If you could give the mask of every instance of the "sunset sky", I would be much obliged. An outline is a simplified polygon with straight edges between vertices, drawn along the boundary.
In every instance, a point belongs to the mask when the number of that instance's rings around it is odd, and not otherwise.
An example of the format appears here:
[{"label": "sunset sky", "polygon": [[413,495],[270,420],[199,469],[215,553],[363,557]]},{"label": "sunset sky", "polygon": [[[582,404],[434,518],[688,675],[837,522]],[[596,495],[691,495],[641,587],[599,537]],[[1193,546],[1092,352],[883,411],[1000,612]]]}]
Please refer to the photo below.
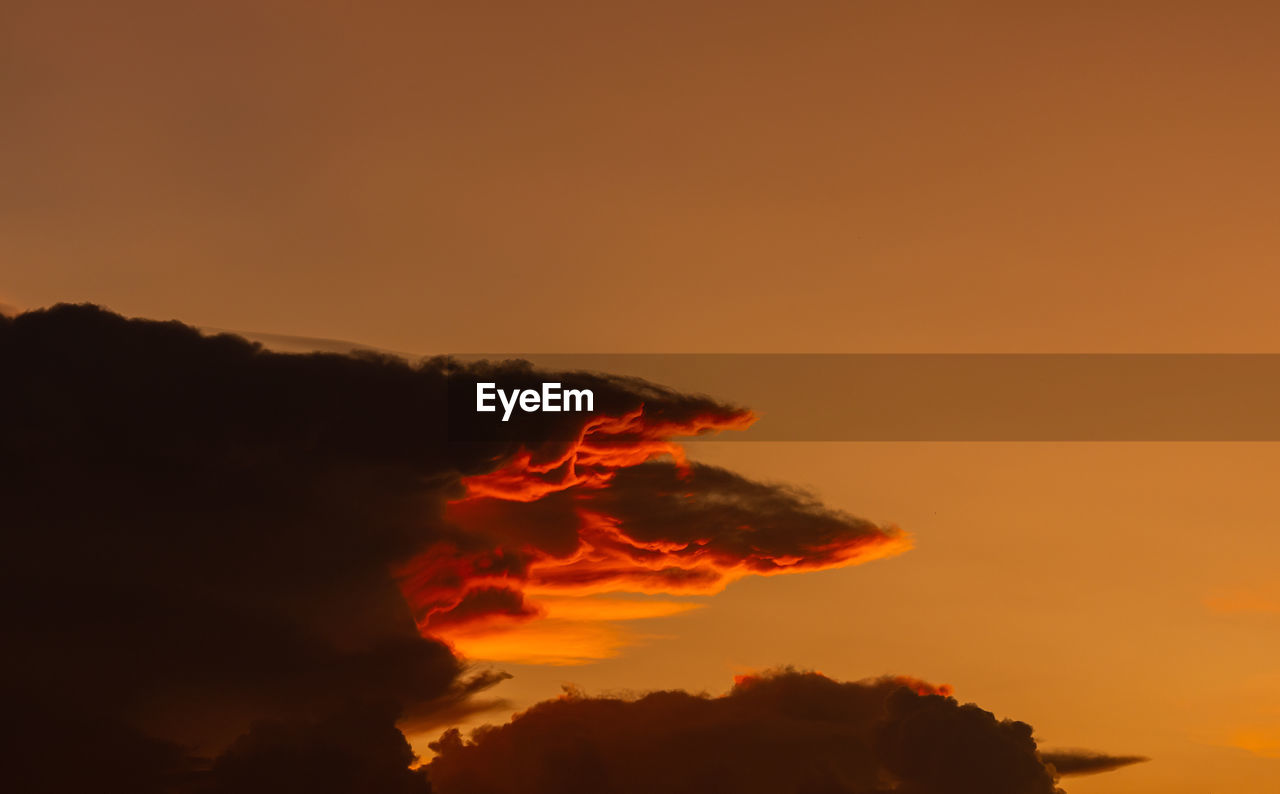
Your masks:
[{"label": "sunset sky", "polygon": [[[13,2],[0,9],[0,85],[7,100],[0,142],[0,303],[17,310],[88,301],[125,315],[241,332],[280,348],[315,349],[340,340],[403,353],[1280,352],[1280,149],[1280,6],[1270,2],[956,3],[593,3]],[[1280,443],[688,442],[687,457],[763,482],[790,482],[880,529],[858,554],[788,576],[731,575],[700,587],[527,588],[546,613],[507,632],[437,631],[482,667],[513,674],[485,694],[510,705],[457,719],[464,727],[499,721],[572,685],[589,694],[669,688],[723,694],[736,676],[789,665],[843,680],[902,674],[953,687],[957,698],[1032,724],[1041,745],[1149,756],[1150,762],[1061,784],[1070,794],[1264,794],[1280,788],[1280,511],[1274,498]],[[684,387],[736,404],[713,374]],[[456,501],[455,520],[485,522],[484,507]],[[421,754],[443,725],[409,736]]]}]

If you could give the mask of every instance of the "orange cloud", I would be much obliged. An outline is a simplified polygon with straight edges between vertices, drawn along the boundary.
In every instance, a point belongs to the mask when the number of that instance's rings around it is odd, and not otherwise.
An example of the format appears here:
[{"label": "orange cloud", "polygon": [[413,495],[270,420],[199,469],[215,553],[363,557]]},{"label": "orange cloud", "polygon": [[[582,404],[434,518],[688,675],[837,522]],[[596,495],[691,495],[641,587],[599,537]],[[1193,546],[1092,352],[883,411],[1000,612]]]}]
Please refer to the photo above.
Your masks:
[{"label": "orange cloud", "polygon": [[672,616],[701,608],[703,604],[694,602],[648,599],[641,600],[610,598],[585,597],[581,598],[543,598],[538,600],[547,619],[585,620],[592,621],[622,621]]},{"label": "orange cloud", "polygon": [[651,599],[641,600],[586,597],[582,598],[549,598],[536,600],[537,619],[524,621],[485,620],[436,630],[437,636],[446,641],[459,653],[470,658],[543,665],[578,665],[613,657],[623,649],[649,637],[616,625],[620,622],[672,616],[700,608],[698,603]]},{"label": "orange cloud", "polygon": [[424,633],[448,641],[460,653],[471,658],[553,664],[574,664],[612,656],[638,637],[614,624],[618,621],[668,616],[695,607],[684,602],[588,598],[615,593],[708,595],[745,576],[800,572],[855,564],[900,553],[911,546],[906,534],[829,508],[806,492],[785,486],[755,482],[722,469],[689,462],[676,439],[748,427],[756,418],[751,412],[728,407],[677,418],[671,411],[643,406],[620,415],[593,417],[572,442],[521,448],[493,471],[463,478],[465,493],[447,505],[444,518],[457,531],[458,543],[438,545],[404,565],[397,576]]}]

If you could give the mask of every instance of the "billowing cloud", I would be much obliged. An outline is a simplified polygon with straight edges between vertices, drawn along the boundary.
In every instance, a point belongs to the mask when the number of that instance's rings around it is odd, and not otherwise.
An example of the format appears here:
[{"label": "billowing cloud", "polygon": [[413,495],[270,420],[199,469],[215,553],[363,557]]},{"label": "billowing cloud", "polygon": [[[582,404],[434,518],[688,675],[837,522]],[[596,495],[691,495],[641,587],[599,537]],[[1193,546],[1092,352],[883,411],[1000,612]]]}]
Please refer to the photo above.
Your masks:
[{"label": "billowing cloud", "polygon": [[[410,718],[463,707],[494,677],[470,672],[445,643],[421,634],[389,570],[440,538],[440,512],[461,471],[482,471],[485,464],[462,451],[448,452],[436,430],[441,401],[417,371],[403,363],[374,358],[275,355],[234,337],[207,338],[180,324],[130,321],[90,307],[60,307],[0,321],[0,412],[11,419],[0,439],[0,503],[3,507],[5,553],[0,559],[0,616],[7,638],[0,679],[7,701],[21,692],[46,724],[89,724],[83,733],[69,727],[58,737],[60,753],[72,760],[104,736],[157,737],[197,755],[213,755],[258,719],[314,720],[358,702],[388,702]],[[141,741],[121,741],[115,765],[158,770],[165,755]],[[93,790],[113,790],[109,765]],[[21,790],[42,790],[34,779]]]},{"label": "billowing cloud", "polygon": [[[657,791],[696,794],[715,790],[754,794],[1056,794],[1056,772],[1039,752],[1029,724],[1000,719],[975,705],[958,703],[947,689],[904,677],[841,683],[816,673],[785,672],[740,678],[730,692],[718,698],[678,691],[655,692],[636,699],[584,696],[574,693],[535,705],[503,725],[481,728],[467,741],[454,729],[433,745],[437,753],[428,770],[438,794],[548,794],[570,791],[595,791],[625,794]],[[1077,752],[1077,772],[1090,763]],[[1111,769],[1124,763],[1112,758]]]},{"label": "billowing cloud", "polygon": [[209,794],[280,794],[285,791],[311,794],[432,794],[425,770],[410,769],[417,758],[396,725],[397,712],[392,708],[367,705],[340,711],[313,722],[259,722],[227,749],[203,778]]},{"label": "billowing cloud", "polygon": [[[31,724],[87,723],[96,727],[31,758],[64,757],[71,745],[119,736],[113,766],[154,772],[172,783],[200,756],[213,757],[263,719],[312,738],[335,715],[373,706],[395,710],[402,726],[432,726],[490,704],[481,692],[502,676],[470,669],[448,641],[498,649],[509,630],[539,625],[558,637],[572,661],[607,654],[629,641],[613,626],[693,608],[695,602],[617,595],[617,591],[710,594],[737,577],[844,565],[902,548],[902,534],[828,509],[806,494],[686,462],[675,439],[747,425],[753,417],[743,409],[628,378],[586,373],[554,375],[596,390],[596,414],[561,414],[511,427],[471,425],[448,409],[460,384],[482,378],[509,388],[548,377],[519,362],[464,364],[442,358],[415,363],[370,353],[279,354],[230,335],[208,336],[182,324],[129,320],[90,306],[61,306],[0,319],[0,412],[13,419],[0,437],[0,493],[7,549],[0,561],[0,616],[8,638],[0,672],[5,697],[25,693]],[[243,758],[267,759],[271,744],[263,728],[238,745]],[[120,790],[145,791],[132,771]],[[95,788],[114,790],[105,770]],[[520,656],[509,641],[502,659]]]},{"label": "billowing cloud", "polygon": [[[221,794],[292,790],[424,793],[430,790],[401,731],[435,730],[498,704],[485,692],[505,674],[471,667],[464,657],[566,664],[606,657],[635,639],[619,625],[689,611],[739,577],[797,572],[860,563],[906,549],[904,534],[827,507],[809,493],[686,460],[678,439],[748,426],[750,411],[633,379],[589,373],[540,373],[521,362],[406,361],[370,353],[277,354],[236,336],[207,336],[179,323],[131,321],[93,307],[62,306],[0,319],[0,413],[14,419],[0,438],[0,492],[6,549],[0,560],[0,618],[8,639],[0,663],[0,692],[23,727],[14,777],[22,791]],[[505,726],[484,730],[470,743],[447,733],[429,772],[443,792],[677,791],[1052,793],[1054,775],[1120,765],[1122,758],[1038,755],[1030,728],[947,698],[949,690],[906,678],[845,685],[810,673],[744,677],[721,699],[666,691],[632,701],[575,697],[538,705]],[[477,378],[512,388],[553,377],[595,390],[596,412],[486,425],[448,409]]]}]

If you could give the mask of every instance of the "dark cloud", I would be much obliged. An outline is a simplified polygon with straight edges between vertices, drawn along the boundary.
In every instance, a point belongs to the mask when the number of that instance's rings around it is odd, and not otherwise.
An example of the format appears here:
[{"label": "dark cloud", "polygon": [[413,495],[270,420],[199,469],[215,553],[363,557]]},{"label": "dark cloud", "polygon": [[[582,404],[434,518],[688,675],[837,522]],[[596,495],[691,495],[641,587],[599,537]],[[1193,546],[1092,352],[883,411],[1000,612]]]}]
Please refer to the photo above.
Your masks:
[{"label": "dark cloud", "polygon": [[897,784],[895,791],[909,794],[1055,794],[1054,776],[1038,754],[1031,726],[1022,722],[1001,719],[973,704],[960,705],[952,698],[918,694],[906,688],[900,688],[887,697],[885,717],[878,727],[876,741],[877,756],[882,767]]},{"label": "dark cloud", "polygon": [[429,772],[439,794],[550,794],[564,791],[705,793],[722,791],[743,794],[1055,794],[1055,773],[1040,756],[1028,724],[1000,719],[972,704],[963,704],[919,682],[894,678],[844,684],[813,673],[784,672],[741,680],[726,696],[711,697],[678,691],[657,692],[633,700],[572,694],[536,705],[503,726],[481,728],[466,742],[457,731],[446,732],[433,747],[437,752]]},{"label": "dark cloud", "polygon": [[[0,673],[7,694],[27,693],[27,711],[49,725],[84,718],[97,727],[62,744],[116,735],[116,764],[170,772],[168,759],[218,752],[258,718],[311,723],[360,703],[392,704],[408,723],[423,725],[485,705],[478,693],[500,677],[469,671],[447,645],[424,633],[395,572],[423,555],[451,560],[444,577],[461,619],[486,614],[524,614],[520,593],[487,581],[495,577],[519,581],[528,568],[528,553],[445,521],[444,505],[464,493],[466,478],[499,470],[521,455],[531,460],[559,456],[589,418],[563,414],[520,426],[520,436],[474,428],[446,410],[474,372],[509,389],[543,377],[521,362],[462,365],[442,358],[413,363],[372,353],[280,354],[231,335],[208,336],[178,322],[130,321],[95,307],[66,305],[0,319],[0,412],[7,420],[0,442],[0,511],[6,549],[0,560],[0,618],[8,639]],[[689,422],[706,415],[737,416],[738,410],[636,381],[586,373],[575,376],[597,390],[599,407],[619,416],[643,411],[666,422]],[[570,525],[557,548],[566,551],[575,543]],[[637,436],[634,430],[615,434],[620,445]]]},{"label": "dark cloud", "polygon": [[[720,467],[693,463],[684,467],[656,460],[619,470],[606,488],[584,494],[582,504],[589,510],[605,514],[634,542],[627,551],[646,562],[664,557],[674,562],[695,557],[721,569],[739,569],[759,574],[777,573],[794,566],[799,569],[830,567],[879,546],[893,533],[872,522],[826,507],[814,495],[790,486],[755,482]],[[664,550],[651,549],[656,544]]]},{"label": "dark cloud", "polygon": [[187,786],[201,782],[206,762],[192,756],[180,745],[148,736],[138,729],[95,713],[73,710],[54,712],[33,693],[24,693],[8,686],[4,702],[5,741],[3,751],[3,778],[7,790],[21,791],[25,794],[68,794],[74,792],[96,792],[100,794],[164,794],[188,791]]},{"label": "dark cloud", "polygon": [[[10,421],[0,442],[0,499],[5,527],[3,618],[11,649],[0,662],[5,679],[37,693],[50,714],[89,713],[124,724],[135,724],[199,747],[219,746],[240,733],[249,717],[318,718],[352,701],[387,700],[413,716],[431,708],[457,708],[457,692],[467,690],[464,666],[443,643],[422,635],[390,570],[428,549],[469,547],[504,556],[442,522],[443,504],[461,491],[463,477],[492,470],[523,448],[543,453],[537,440],[450,444],[446,416],[452,364],[440,359],[416,365],[380,355],[278,354],[234,336],[207,336],[178,323],[131,321],[92,307],[61,306],[0,321],[0,409]],[[519,610],[518,595],[492,588],[465,595],[462,612]],[[602,376],[593,379],[606,405],[634,411],[642,399]],[[485,375],[505,383],[533,377],[527,365],[485,365]],[[573,434],[560,425],[585,420],[561,415],[544,431],[547,437]],[[668,412],[717,410],[706,400],[664,407]],[[522,563],[506,554],[507,568],[518,573]]]},{"label": "dark cloud", "polygon": [[259,722],[230,746],[215,763],[209,776],[208,794],[432,794],[425,770],[409,769],[417,759],[395,723],[398,715],[393,707],[368,705],[339,712],[314,722]]},{"label": "dark cloud", "polygon": [[387,701],[410,712],[447,700],[466,682],[466,669],[445,644],[420,634],[388,569],[438,537],[441,505],[463,470],[483,468],[483,460],[447,454],[436,427],[442,396],[417,370],[388,358],[272,355],[234,336],[208,338],[180,324],[131,321],[88,307],[62,307],[18,316],[0,326],[0,369],[6,379],[0,409],[13,420],[0,443],[0,504],[4,504],[3,623],[11,643],[0,664],[5,685],[35,694],[48,722],[91,714],[95,730],[62,741],[93,744],[100,731],[156,735],[201,754],[219,749],[258,718],[315,719],[356,702]]},{"label": "dark cloud", "polygon": [[1060,776],[1086,775],[1101,773],[1132,765],[1149,761],[1146,757],[1134,755],[1116,756],[1086,750],[1066,749],[1042,752],[1041,756],[1047,764],[1051,764]]},{"label": "dark cloud", "polygon": [[[0,688],[19,732],[16,790],[31,792],[424,792],[427,785],[396,726],[438,727],[498,703],[484,694],[503,674],[473,670],[443,640],[452,625],[536,619],[538,606],[523,597],[526,583],[569,589],[620,585],[710,592],[736,576],[835,566],[902,547],[902,534],[826,508],[803,491],[749,481],[721,469],[686,463],[671,438],[749,423],[745,410],[632,379],[589,373],[539,373],[523,362],[408,361],[372,352],[283,354],[231,335],[208,336],[180,323],[129,320],[91,306],[60,306],[0,319],[0,412],[7,420],[0,442],[0,625],[6,633]],[[632,778],[668,791],[710,791],[727,779],[748,791],[872,791],[893,781],[902,791],[944,791],[918,769],[918,737],[966,748],[989,767],[949,766],[965,780],[1047,781],[1027,731],[945,702],[889,696],[897,684],[837,684],[812,676],[784,676],[739,688],[721,700],[664,692],[633,702],[581,699],[541,705],[469,746],[447,736],[432,770],[447,791],[632,791]],[[549,377],[596,390],[596,415],[559,414],[516,417],[507,427],[448,409],[467,402],[476,379],[524,388]],[[496,772],[474,759],[502,760]]]},{"label": "dark cloud", "polygon": [[494,616],[502,616],[512,618],[523,618],[535,616],[538,611],[525,603],[522,593],[507,588],[482,586],[469,589],[454,606],[445,612],[436,613],[429,618],[426,625],[429,630],[438,630],[446,626]]}]

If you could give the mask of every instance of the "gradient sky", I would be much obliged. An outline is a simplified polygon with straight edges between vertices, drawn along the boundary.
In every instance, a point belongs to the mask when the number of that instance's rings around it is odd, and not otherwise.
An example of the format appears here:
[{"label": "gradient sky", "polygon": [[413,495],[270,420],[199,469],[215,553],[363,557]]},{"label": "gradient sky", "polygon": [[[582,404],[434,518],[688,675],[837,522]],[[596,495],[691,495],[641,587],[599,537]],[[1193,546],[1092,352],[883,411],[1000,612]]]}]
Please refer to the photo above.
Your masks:
[{"label": "gradient sky", "polygon": [[[1279,7],[1267,2],[1080,3],[1053,9],[1021,3],[379,3],[14,2],[0,8],[0,88],[7,99],[0,147],[0,302],[22,307],[91,300],[130,315],[261,332],[342,339],[403,351],[1099,351],[1280,352],[1275,303],[1280,245]],[[593,691],[671,686],[722,692],[735,672],[791,663],[842,678],[901,672],[955,685],[957,696],[1032,723],[1047,746],[1073,744],[1152,756],[1152,764],[1066,783],[1072,793],[1272,792],[1280,782],[1280,602],[1273,489],[1280,447],[1263,444],[773,444],[698,444],[693,456],[759,477],[809,484],[831,504],[913,532],[918,548],[899,557],[839,571],[740,581],[693,612],[628,625],[648,638],[611,659],[579,667],[513,665],[505,694],[520,703],[551,696],[565,680]]]}]

